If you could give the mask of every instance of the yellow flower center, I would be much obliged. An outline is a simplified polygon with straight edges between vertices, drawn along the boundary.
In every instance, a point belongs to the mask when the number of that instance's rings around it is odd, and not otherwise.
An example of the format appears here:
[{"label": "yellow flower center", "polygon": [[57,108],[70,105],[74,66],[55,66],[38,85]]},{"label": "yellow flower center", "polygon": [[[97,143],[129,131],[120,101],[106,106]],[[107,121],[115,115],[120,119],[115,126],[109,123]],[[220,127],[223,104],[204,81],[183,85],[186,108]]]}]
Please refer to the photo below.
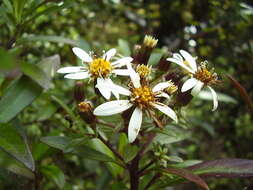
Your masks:
[{"label": "yellow flower center", "polygon": [[139,74],[141,78],[144,78],[150,75],[151,71],[151,68],[143,64],[139,65],[138,65],[136,69],[137,73]]},{"label": "yellow flower center", "polygon": [[94,59],[89,65],[89,71],[92,76],[96,78],[99,77],[108,77],[108,76],[111,72],[112,71],[112,67],[110,62],[105,60],[106,59],[98,58],[96,59]]},{"label": "yellow flower center", "polygon": [[154,102],[155,100],[154,94],[151,89],[147,86],[142,86],[144,87],[137,88],[133,88],[132,91],[132,96],[131,98],[136,105],[142,108],[145,107],[145,108],[149,107],[150,103]]},{"label": "yellow flower center", "polygon": [[198,67],[198,69],[194,75],[194,79],[195,78],[202,82],[206,85],[209,85],[214,84],[218,82],[218,78],[216,72],[215,74],[213,70],[209,71],[206,67],[206,65],[207,64],[203,63]]}]

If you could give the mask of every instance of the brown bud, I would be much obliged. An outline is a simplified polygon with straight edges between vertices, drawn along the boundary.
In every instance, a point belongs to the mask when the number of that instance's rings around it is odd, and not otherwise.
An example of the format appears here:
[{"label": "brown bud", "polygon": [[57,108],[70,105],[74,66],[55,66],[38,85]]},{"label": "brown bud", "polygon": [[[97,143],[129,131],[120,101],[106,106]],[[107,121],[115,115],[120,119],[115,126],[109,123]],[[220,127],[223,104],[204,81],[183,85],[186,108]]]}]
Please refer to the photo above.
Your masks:
[{"label": "brown bud", "polygon": [[78,105],[78,110],[79,114],[84,121],[90,124],[91,123],[97,122],[96,121],[96,117],[93,113],[93,108],[91,103],[87,101],[82,101],[84,102],[80,102]]},{"label": "brown bud", "polygon": [[80,102],[84,100],[85,99],[84,88],[83,89],[84,83],[80,81],[78,81],[75,83],[74,94],[74,98],[76,102]]},{"label": "brown bud", "polygon": [[171,63],[168,61],[167,61],[165,57],[162,57],[159,62],[158,65],[158,69],[165,72],[169,70]]}]

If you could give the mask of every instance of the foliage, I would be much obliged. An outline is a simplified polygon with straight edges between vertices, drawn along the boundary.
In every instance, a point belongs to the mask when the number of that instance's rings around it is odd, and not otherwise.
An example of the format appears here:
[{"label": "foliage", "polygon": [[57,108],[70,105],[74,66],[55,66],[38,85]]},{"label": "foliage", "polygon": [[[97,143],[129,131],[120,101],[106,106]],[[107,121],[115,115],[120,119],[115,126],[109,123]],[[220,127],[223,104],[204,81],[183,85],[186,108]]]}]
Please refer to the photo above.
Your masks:
[{"label": "foliage", "polygon": [[[172,185],[176,189],[197,189],[184,181],[191,181],[204,189],[243,189],[252,184],[246,177],[252,177],[253,156],[252,151],[252,99],[253,95],[251,90],[252,82],[253,37],[251,32],[253,24],[253,5],[251,1],[243,0],[234,1],[222,0],[209,0],[143,1],[105,0],[101,1],[83,0],[72,1],[68,0],[2,0],[0,4],[0,164],[0,189],[123,189],[133,188],[135,180],[139,179],[138,189],[164,189]],[[172,96],[174,101],[169,103],[180,119],[178,124],[156,112],[157,118],[154,123],[151,117],[143,117],[141,131],[134,143],[128,143],[127,128],[132,110],[108,117],[103,117],[80,113],[79,103],[84,100],[91,101],[95,108],[105,101],[94,86],[93,82],[86,80],[76,82],[65,79],[55,72],[61,67],[82,65],[71,51],[71,47],[79,47],[86,51],[91,51],[95,54],[102,55],[102,51],[115,47],[118,52],[117,57],[132,56],[135,62],[145,63],[152,67],[151,81],[153,84],[171,78],[177,82],[180,91],[182,84],[181,77],[183,73],[177,65],[165,60],[181,49],[187,49],[201,61],[208,60],[210,65],[214,66],[221,82],[217,87],[219,106],[215,112],[211,112],[212,93],[203,91],[193,99],[189,92]],[[157,46],[149,51],[142,52],[144,34],[151,34],[159,40]],[[128,87],[126,78],[115,78],[115,83]],[[235,177],[241,179],[219,179],[221,177],[226,178]],[[206,179],[207,177],[218,178],[218,179]],[[92,124],[95,119],[96,127]]]}]

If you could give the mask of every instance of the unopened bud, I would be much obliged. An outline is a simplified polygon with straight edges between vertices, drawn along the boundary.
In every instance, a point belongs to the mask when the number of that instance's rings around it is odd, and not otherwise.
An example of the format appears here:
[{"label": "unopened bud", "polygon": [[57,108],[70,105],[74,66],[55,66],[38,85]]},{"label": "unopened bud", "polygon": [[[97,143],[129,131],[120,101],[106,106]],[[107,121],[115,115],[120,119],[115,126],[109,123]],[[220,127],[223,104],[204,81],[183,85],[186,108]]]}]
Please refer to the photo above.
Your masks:
[{"label": "unopened bud", "polygon": [[83,89],[84,83],[80,81],[78,81],[75,83],[74,94],[74,100],[75,98],[76,102],[80,102],[84,100],[85,99],[84,88]]},{"label": "unopened bud", "polygon": [[166,60],[165,56],[163,56],[158,63],[158,65],[157,65],[159,70],[163,71],[164,72],[168,71],[170,68],[171,63],[170,62]]},{"label": "unopened bud", "polygon": [[148,48],[152,49],[157,45],[158,39],[156,39],[153,37],[149,35],[145,35],[143,43],[144,46]]},{"label": "unopened bud", "polygon": [[96,121],[96,117],[93,113],[93,108],[91,103],[87,101],[82,101],[84,102],[80,102],[78,105],[78,110],[79,114],[84,121],[88,123],[94,123]]}]

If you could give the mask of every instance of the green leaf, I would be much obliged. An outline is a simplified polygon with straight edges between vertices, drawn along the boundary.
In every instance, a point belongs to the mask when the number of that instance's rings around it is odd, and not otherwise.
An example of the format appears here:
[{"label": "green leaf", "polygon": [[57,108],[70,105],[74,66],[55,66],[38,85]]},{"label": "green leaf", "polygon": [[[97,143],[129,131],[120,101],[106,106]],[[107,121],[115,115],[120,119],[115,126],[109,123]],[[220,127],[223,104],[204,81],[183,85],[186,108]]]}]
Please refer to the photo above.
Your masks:
[{"label": "green leaf", "polygon": [[122,54],[122,55],[126,56],[130,56],[131,55],[131,51],[129,45],[127,41],[122,39],[119,39],[118,42],[118,46],[119,50]]},{"label": "green leaf", "polygon": [[25,134],[21,131],[20,126],[9,124],[0,124],[0,148],[16,159],[21,162],[28,168],[34,171],[35,167],[33,158],[30,151]]},{"label": "green leaf", "polygon": [[3,70],[9,70],[14,69],[17,65],[12,54],[11,53],[7,51],[2,48],[0,48],[0,59],[1,57],[0,65],[0,69]]},{"label": "green leaf", "polygon": [[[61,4],[59,4],[59,3],[55,5],[55,4],[53,5],[43,7],[45,8],[40,8],[43,10],[39,11],[35,11],[33,15],[32,13],[30,18],[26,20],[24,25],[25,25],[36,19],[40,16],[43,15],[47,15],[51,13],[51,12],[55,12],[71,6],[71,1],[66,1]],[[28,16],[30,16],[29,14]]]},{"label": "green leaf", "polygon": [[47,136],[49,137],[44,137],[40,138],[41,141],[46,144],[50,146],[61,150],[64,151],[65,149],[69,144],[71,140],[71,138],[63,136]]},{"label": "green leaf", "polygon": [[154,129],[154,130],[159,133],[155,136],[154,142],[159,142],[161,144],[168,144],[177,142],[181,141],[185,139],[189,136],[189,133],[176,127],[169,125],[168,126],[164,126],[166,127],[162,129]]},{"label": "green leaf", "polygon": [[50,85],[50,79],[40,67],[38,67],[38,65],[26,63],[22,63],[24,64],[21,64],[21,69],[24,74],[28,76],[35,81],[45,89],[48,89]]},{"label": "green leaf", "polygon": [[49,165],[45,166],[41,166],[40,171],[41,171],[43,175],[45,175],[48,179],[49,180],[53,181],[57,186],[58,188],[63,189],[63,188],[65,184],[65,178],[64,174],[61,170],[60,168],[59,168],[55,165]]},{"label": "green leaf", "polygon": [[241,159],[220,159],[222,160],[205,161],[201,163],[191,166],[187,169],[191,170],[195,173],[202,176],[207,177],[252,177],[253,175],[253,160]]},{"label": "green leaf", "polygon": [[59,43],[68,44],[73,46],[77,46],[80,44],[77,41],[69,39],[64,37],[58,36],[51,36],[41,35],[37,36],[33,35],[29,35],[26,37],[24,37],[19,40],[18,39],[18,43],[30,42],[35,41],[46,41]]},{"label": "green leaf", "polygon": [[136,155],[138,153],[139,149],[137,146],[129,144],[128,144],[125,146],[124,147],[123,157],[126,163],[130,162]]},{"label": "green leaf", "polygon": [[162,171],[167,173],[176,175],[186,179],[192,182],[193,182],[202,188],[206,190],[209,190],[208,186],[203,179],[187,170],[183,169],[175,168],[165,168],[167,169],[163,169]]},{"label": "green leaf", "polygon": [[14,13],[17,23],[20,23],[22,19],[22,15],[24,8],[25,4],[27,0],[11,0],[13,1]]},{"label": "green leaf", "polygon": [[2,171],[0,172],[4,172],[6,173],[6,177],[8,178],[10,177],[9,173],[11,172],[18,175],[31,179],[34,179],[34,175],[32,171],[25,166],[20,162],[14,158],[4,151],[2,150],[0,150],[0,167]]},{"label": "green leaf", "polygon": [[155,65],[159,62],[163,55],[163,53],[152,53],[150,56],[149,60],[148,61],[148,65]]},{"label": "green leaf", "polygon": [[44,72],[50,79],[54,77],[57,70],[59,69],[60,65],[60,56],[57,54],[46,58],[45,58],[42,60],[37,64],[39,68],[41,68]]},{"label": "green leaf", "polygon": [[[77,154],[83,157],[83,158],[101,161],[108,162],[116,162],[114,159],[101,152],[94,149],[85,145],[81,145],[75,146],[75,143],[72,142],[78,142],[73,139],[69,137],[59,136],[50,136],[48,137],[43,137],[42,136],[41,141],[50,146],[61,150],[65,152],[66,153],[72,153]],[[82,139],[85,143],[86,138]],[[80,144],[80,138],[78,141],[79,141]],[[72,144],[72,149],[70,149],[71,147]]]},{"label": "green leaf", "polygon": [[3,0],[3,3],[7,9],[10,13],[13,13],[13,7],[11,3],[10,4],[10,0]]},{"label": "green leaf", "polygon": [[0,123],[4,123],[9,121],[12,119],[21,111],[27,106],[32,103],[34,99],[40,95],[42,91],[42,88],[35,82],[29,78],[25,76],[22,76],[22,77],[13,83],[11,85],[6,91],[1,100],[0,101]]}]

